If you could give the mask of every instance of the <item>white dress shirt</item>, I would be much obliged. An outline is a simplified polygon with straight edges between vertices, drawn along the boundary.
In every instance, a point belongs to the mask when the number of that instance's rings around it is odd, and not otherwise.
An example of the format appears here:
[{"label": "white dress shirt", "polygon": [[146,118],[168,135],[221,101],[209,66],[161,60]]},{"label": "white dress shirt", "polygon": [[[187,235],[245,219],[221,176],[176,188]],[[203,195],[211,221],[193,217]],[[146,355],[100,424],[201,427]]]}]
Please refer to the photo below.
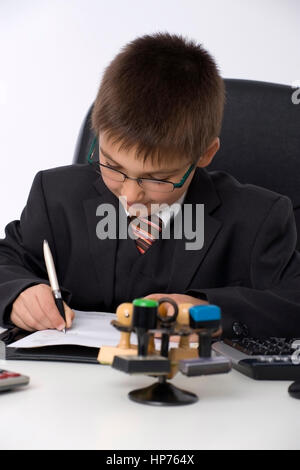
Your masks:
[{"label": "white dress shirt", "polygon": [[[176,216],[180,210],[180,209],[182,205],[187,191],[185,191],[179,199],[169,206],[162,210],[157,212],[157,215],[162,219],[164,227],[166,227],[172,218]],[[130,214],[125,208],[126,215],[130,217]]]}]

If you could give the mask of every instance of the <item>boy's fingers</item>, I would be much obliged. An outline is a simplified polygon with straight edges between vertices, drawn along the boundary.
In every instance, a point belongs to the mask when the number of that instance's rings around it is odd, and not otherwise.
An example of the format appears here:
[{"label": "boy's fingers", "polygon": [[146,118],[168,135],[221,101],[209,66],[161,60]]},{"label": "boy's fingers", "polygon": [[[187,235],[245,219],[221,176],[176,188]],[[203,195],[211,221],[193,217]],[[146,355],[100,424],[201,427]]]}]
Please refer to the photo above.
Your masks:
[{"label": "boy's fingers", "polygon": [[38,330],[51,329],[55,328],[60,330],[66,327],[70,327],[74,317],[74,312],[64,303],[66,315],[66,323],[60,314],[55,302],[51,289],[48,285],[40,284],[30,287],[21,292],[15,300],[12,306],[10,317],[12,322],[18,326],[29,331]]},{"label": "boy's fingers", "polygon": [[35,329],[31,327],[26,323],[23,320],[18,314],[15,309],[14,309],[11,315],[11,320],[15,325],[24,330],[33,332]]},{"label": "boy's fingers", "polygon": [[38,300],[33,294],[33,296],[25,295],[27,296],[21,294],[20,297],[15,304],[15,308],[16,312],[23,320],[26,325],[36,330],[41,330],[49,328],[51,326],[47,317],[43,316],[42,311],[39,305]]},{"label": "boy's fingers", "polygon": [[155,293],[157,294],[150,294],[144,297],[145,298],[156,300],[158,300],[160,298],[164,295],[167,295],[165,294],[159,294]]},{"label": "boy's fingers", "polygon": [[37,297],[40,307],[45,317],[49,320],[50,324],[50,328],[61,329],[65,327],[65,323],[63,319],[60,314],[55,302],[54,298],[51,292],[50,291],[42,298]]},{"label": "boy's fingers", "polygon": [[75,316],[75,314],[73,310],[64,302],[63,303],[65,311],[66,323],[66,328],[70,328],[72,324],[73,320]]},{"label": "boy's fingers", "polygon": [[[163,316],[172,316],[174,312],[174,308],[170,304],[164,303],[163,303],[159,306],[158,310],[160,315]],[[145,298],[152,299],[158,301],[162,298],[164,297],[168,297],[172,298],[172,295],[168,294],[156,293],[155,294],[151,294],[144,297]]]}]

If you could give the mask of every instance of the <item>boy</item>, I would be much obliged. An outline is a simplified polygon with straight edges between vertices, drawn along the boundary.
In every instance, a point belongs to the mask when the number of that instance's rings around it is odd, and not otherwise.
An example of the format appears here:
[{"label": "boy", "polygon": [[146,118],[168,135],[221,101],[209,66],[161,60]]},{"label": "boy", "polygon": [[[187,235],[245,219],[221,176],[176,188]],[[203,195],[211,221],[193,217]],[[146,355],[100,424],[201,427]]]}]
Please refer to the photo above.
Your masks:
[{"label": "boy", "polygon": [[[70,328],[74,314],[71,308],[82,310],[114,311],[119,303],[146,296],[156,299],[167,294],[178,302],[211,303],[221,306],[223,337],[238,335],[290,337],[300,335],[300,255],[295,249],[297,235],[290,200],[286,197],[252,185],[243,185],[225,172],[209,172],[205,169],[218,151],[224,104],[224,85],[213,59],[201,46],[175,35],[158,33],[152,36],[143,36],[130,43],[118,54],[105,71],[93,109],[92,126],[96,139],[92,159],[96,165],[70,165],[37,173],[20,220],[9,223],[6,228],[6,237],[0,242],[0,313],[3,327],[13,324],[30,331],[47,328],[63,329],[65,325],[55,306],[47,277],[42,248],[43,240],[47,239],[51,248],[66,307],[66,326]],[[197,218],[194,211],[183,224],[204,229],[203,247],[188,250],[186,231],[181,238],[176,238],[174,228],[179,217],[169,208],[174,204],[184,214],[191,205],[195,209],[204,205],[204,218]],[[101,208],[109,206],[125,219],[138,238],[102,237],[104,214]],[[140,213],[144,226],[129,223],[137,203],[142,204],[145,211]],[[174,234],[169,239],[158,235],[167,227],[172,228]],[[166,203],[166,209],[155,212],[152,205]],[[147,219],[153,212],[157,219]],[[152,234],[146,230],[152,226]]]}]

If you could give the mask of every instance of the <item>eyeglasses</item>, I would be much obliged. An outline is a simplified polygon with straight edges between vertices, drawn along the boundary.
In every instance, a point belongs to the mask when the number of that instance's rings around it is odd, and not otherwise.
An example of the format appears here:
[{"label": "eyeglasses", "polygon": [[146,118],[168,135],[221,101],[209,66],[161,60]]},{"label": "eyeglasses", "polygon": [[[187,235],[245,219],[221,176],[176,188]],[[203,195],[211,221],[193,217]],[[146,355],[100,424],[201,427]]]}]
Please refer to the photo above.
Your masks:
[{"label": "eyeglasses", "polygon": [[170,181],[161,179],[141,178],[135,178],[127,176],[126,174],[109,166],[99,162],[93,160],[93,156],[95,152],[95,148],[97,137],[95,137],[91,145],[88,155],[87,160],[90,165],[95,165],[97,169],[97,173],[101,174],[105,178],[109,179],[112,181],[121,183],[128,179],[135,180],[144,191],[151,192],[155,192],[166,193],[173,192],[175,188],[181,188],[184,184],[193,169],[195,165],[191,164],[186,172],[178,183],[174,183]]}]

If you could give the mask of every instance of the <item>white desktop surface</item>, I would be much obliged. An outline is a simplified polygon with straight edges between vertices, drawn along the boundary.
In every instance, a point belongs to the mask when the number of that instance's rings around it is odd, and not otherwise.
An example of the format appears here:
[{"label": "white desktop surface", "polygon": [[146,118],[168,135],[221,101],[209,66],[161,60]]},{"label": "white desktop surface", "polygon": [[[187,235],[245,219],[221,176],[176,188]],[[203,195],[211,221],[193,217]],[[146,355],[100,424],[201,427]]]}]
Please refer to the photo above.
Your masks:
[{"label": "white desktop surface", "polygon": [[195,404],[178,407],[160,407],[138,404],[129,400],[127,393],[134,389],[150,385],[156,380],[152,377],[127,375],[108,366],[62,362],[30,361],[2,361],[0,367],[30,376],[30,384],[25,389],[0,393],[0,449],[105,449],[114,450],[137,449],[198,449],[300,449],[300,401],[290,397],[287,391],[290,381],[255,381],[233,370],[227,374],[189,378],[179,374],[171,380],[173,384],[197,394],[200,400]]}]

